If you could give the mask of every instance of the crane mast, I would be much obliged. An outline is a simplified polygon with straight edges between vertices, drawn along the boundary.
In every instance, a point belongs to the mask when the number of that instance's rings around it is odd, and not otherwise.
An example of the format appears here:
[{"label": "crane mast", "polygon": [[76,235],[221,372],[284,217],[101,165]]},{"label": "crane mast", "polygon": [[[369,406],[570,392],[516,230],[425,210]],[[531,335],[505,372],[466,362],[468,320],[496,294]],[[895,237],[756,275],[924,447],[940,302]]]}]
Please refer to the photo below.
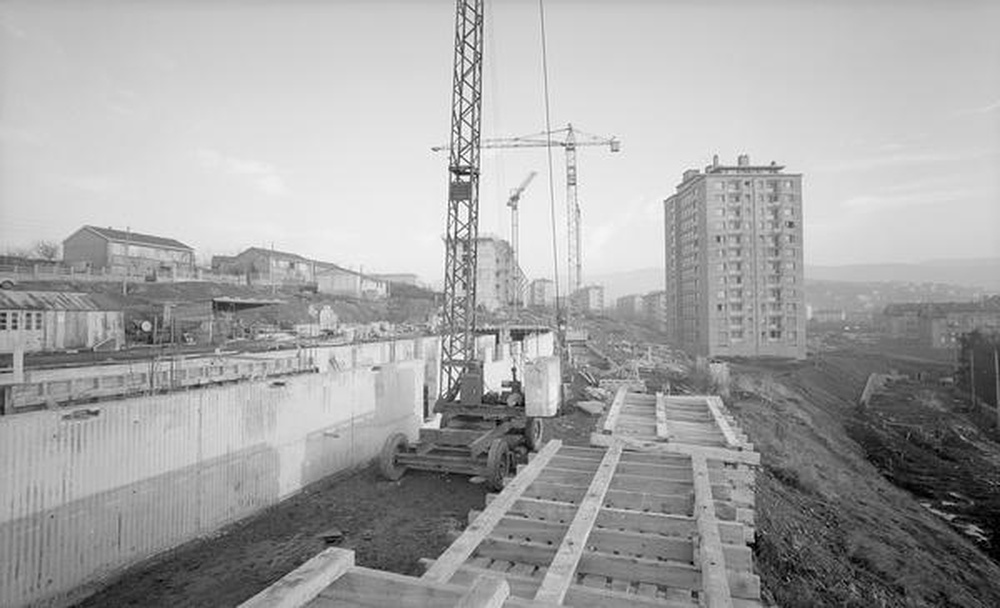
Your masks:
[{"label": "crane mast", "polygon": [[[616,153],[620,151],[621,142],[615,137],[607,137],[592,135],[575,129],[571,123],[566,128],[516,137],[483,139],[480,143],[480,148],[519,148],[562,147],[566,155],[566,179],[567,193],[566,197],[567,217],[568,265],[569,293],[571,294],[582,286],[582,264],[581,213],[577,195],[577,148],[587,146],[608,146],[611,152]],[[453,146],[433,146],[432,151],[454,150]]]},{"label": "crane mast", "polygon": [[457,0],[454,50],[448,200],[445,256],[443,323],[444,333],[442,339],[440,401],[453,401],[458,394],[460,377],[474,357],[479,184],[480,168],[480,137],[482,93],[483,19],[483,0]]},{"label": "crane mast", "polygon": [[[515,272],[519,272],[519,211],[518,213],[520,197],[537,173],[533,170],[518,187],[512,191],[507,203],[507,205],[511,210],[511,239],[513,266]],[[523,286],[520,274],[517,278],[517,286],[514,305],[516,307],[521,305],[523,298]]]},{"label": "crane mast", "polygon": [[566,160],[566,177],[567,193],[566,197],[567,213],[568,265],[568,295],[574,294],[581,286],[581,263],[580,252],[581,248],[580,227],[580,210],[577,195],[576,139],[572,124],[568,124],[566,137],[564,145]]}]

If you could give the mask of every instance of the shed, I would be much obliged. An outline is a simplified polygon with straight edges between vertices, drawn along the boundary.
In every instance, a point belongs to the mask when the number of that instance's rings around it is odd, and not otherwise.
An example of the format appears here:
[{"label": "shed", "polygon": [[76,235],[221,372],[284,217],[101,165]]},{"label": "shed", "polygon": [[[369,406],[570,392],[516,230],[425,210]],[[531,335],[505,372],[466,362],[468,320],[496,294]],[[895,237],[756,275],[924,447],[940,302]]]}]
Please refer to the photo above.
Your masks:
[{"label": "shed", "polygon": [[123,314],[120,308],[101,297],[83,293],[48,291],[22,291],[0,290],[0,353],[11,353],[18,342],[22,344],[25,352],[37,352],[84,348],[118,350],[124,344]]}]

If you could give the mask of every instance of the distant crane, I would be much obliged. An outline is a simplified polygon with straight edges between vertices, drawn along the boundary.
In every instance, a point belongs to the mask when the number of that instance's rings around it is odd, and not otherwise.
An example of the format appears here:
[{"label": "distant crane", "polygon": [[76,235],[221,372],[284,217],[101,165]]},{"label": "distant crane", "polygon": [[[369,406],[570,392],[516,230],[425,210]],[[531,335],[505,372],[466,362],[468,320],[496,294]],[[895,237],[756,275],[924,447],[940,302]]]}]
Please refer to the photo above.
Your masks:
[{"label": "distant crane", "polygon": [[[480,148],[512,148],[563,147],[566,155],[567,214],[568,264],[568,292],[571,294],[582,287],[581,237],[580,225],[581,215],[577,195],[577,171],[576,148],[586,146],[608,146],[611,152],[619,152],[621,143],[616,137],[606,137],[593,135],[574,129],[571,123],[566,128],[516,137],[483,139],[480,143]],[[448,145],[432,147],[432,151],[443,151],[452,149]]]},{"label": "distant crane", "polygon": [[523,285],[521,279],[519,261],[519,224],[518,207],[521,196],[527,187],[537,174],[537,172],[532,171],[517,188],[513,189],[507,202],[507,206],[511,209],[511,240],[513,264],[514,271],[519,274],[515,279],[517,283],[514,305],[516,307],[521,305],[523,297]]}]

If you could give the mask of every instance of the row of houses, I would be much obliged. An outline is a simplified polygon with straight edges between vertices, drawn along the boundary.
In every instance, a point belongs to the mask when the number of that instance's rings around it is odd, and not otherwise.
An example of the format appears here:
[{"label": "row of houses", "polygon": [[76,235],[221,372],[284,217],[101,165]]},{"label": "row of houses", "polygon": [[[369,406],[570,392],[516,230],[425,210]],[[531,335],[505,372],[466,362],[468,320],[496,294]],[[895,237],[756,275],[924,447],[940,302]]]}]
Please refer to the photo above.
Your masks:
[{"label": "row of houses", "polygon": [[616,300],[615,313],[619,318],[648,325],[662,331],[666,329],[667,299],[665,291],[655,291],[645,294],[632,294],[620,297]]},{"label": "row of houses", "polygon": [[987,333],[1000,333],[1000,296],[992,296],[973,302],[919,303],[907,303],[891,304],[885,307],[877,322],[880,329],[891,337],[912,340],[933,348],[957,348],[961,335],[976,331]]},{"label": "row of houses", "polygon": [[[181,280],[198,278],[203,275],[196,266],[194,249],[176,239],[131,231],[87,225],[76,231],[63,241],[63,264],[72,269],[121,276],[139,276],[157,280]],[[213,256],[211,264],[212,273],[227,277],[236,277],[239,283],[249,285],[272,285],[310,288],[325,294],[379,299],[388,296],[390,281],[417,285],[417,276],[410,274],[378,275],[356,271],[328,262],[306,258],[298,254],[255,247],[251,247],[234,256]]]}]

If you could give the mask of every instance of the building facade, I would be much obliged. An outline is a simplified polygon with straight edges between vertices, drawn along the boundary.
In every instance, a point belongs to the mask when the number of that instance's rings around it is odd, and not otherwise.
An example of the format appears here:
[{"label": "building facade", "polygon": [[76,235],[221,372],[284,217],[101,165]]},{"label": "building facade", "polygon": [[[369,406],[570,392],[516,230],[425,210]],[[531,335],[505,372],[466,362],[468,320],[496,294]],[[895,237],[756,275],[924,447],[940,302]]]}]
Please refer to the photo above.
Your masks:
[{"label": "building facade", "polygon": [[507,241],[496,237],[484,236],[477,239],[478,256],[477,261],[476,303],[491,311],[520,304],[523,300],[522,296],[523,286],[523,275],[520,269],[515,263],[512,247]]},{"label": "building facade", "polygon": [[599,312],[604,310],[604,288],[600,285],[589,285],[579,288],[571,297],[571,303],[574,309],[579,312]]},{"label": "building facade", "polygon": [[124,231],[87,225],[76,231],[63,241],[63,257],[66,264],[75,268],[101,271],[116,275],[157,276],[176,279],[196,276],[194,249],[174,239],[135,232],[128,230]]},{"label": "building facade", "polygon": [[555,290],[555,282],[549,279],[536,279],[530,282],[528,293],[528,305],[533,307],[554,308],[556,299]]},{"label": "building facade", "polygon": [[660,331],[664,331],[666,324],[666,291],[655,291],[647,294],[643,296],[641,301],[642,307],[642,317],[643,321],[652,327]]},{"label": "building facade", "polygon": [[85,348],[99,350],[119,350],[124,344],[123,313],[119,306],[97,294],[89,294],[64,292],[0,290],[0,353],[12,353],[18,344],[27,352],[54,351]]},{"label": "building facade", "polygon": [[665,326],[673,341],[690,353],[705,356],[765,356],[805,358],[806,352],[802,226],[802,174],[785,173],[780,165],[752,165],[747,155],[740,155],[736,165],[720,165],[717,156],[704,172],[694,169],[685,171],[674,195],[665,200]]},{"label": "building facade", "polygon": [[639,319],[643,313],[643,296],[640,294],[631,294],[617,298],[615,306],[615,312],[621,318],[628,320],[632,320]]},{"label": "building facade", "polygon": [[251,247],[234,256],[212,256],[212,268],[214,272],[241,277],[249,285],[275,285],[287,287],[310,287],[321,293],[371,299],[379,299],[388,296],[388,281],[327,262],[313,260],[294,253],[256,247]]}]

